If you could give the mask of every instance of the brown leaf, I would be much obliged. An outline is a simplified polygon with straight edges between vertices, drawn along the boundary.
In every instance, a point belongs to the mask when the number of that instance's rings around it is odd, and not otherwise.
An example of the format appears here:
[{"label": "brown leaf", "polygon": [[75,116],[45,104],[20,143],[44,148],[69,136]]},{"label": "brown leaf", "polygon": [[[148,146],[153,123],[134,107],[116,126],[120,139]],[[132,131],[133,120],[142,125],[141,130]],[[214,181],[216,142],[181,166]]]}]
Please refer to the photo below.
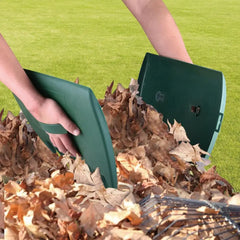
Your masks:
[{"label": "brown leaf", "polygon": [[74,183],[74,174],[70,172],[66,172],[65,174],[59,174],[53,177],[52,180],[54,187],[57,187],[63,189],[70,189],[72,184]]},{"label": "brown leaf", "polygon": [[[115,211],[111,211],[107,213],[104,214],[104,220],[114,225],[116,225],[120,223],[122,221],[126,219],[128,219],[131,223],[133,226],[138,225],[143,221],[143,220],[139,214],[139,205],[135,204],[135,206],[131,206],[131,208],[125,210],[119,209],[118,209]],[[135,208],[137,209],[134,209]]]},{"label": "brown leaf", "polygon": [[236,194],[229,199],[228,202],[229,205],[240,205],[240,193],[238,193]]},{"label": "brown leaf", "polygon": [[[5,229],[4,228],[5,226],[4,223],[4,207],[2,202],[0,199],[0,229]],[[1,233],[1,230],[0,231]]]},{"label": "brown leaf", "polygon": [[55,202],[54,208],[51,209],[55,211],[53,212],[56,212],[58,219],[60,219],[65,222],[69,222],[73,220],[71,216],[70,215],[70,209],[66,201],[67,200],[60,200],[62,201],[56,200],[54,198],[54,204]]},{"label": "brown leaf", "polygon": [[2,117],[4,112],[4,108],[3,108],[0,113],[0,125],[2,122]]},{"label": "brown leaf", "polygon": [[73,161],[69,155],[65,155],[62,159],[62,162],[65,167],[68,166],[69,171],[73,173],[74,175],[74,180],[78,183],[90,185],[94,185],[92,186],[99,184],[99,185],[103,185],[103,181],[102,183],[100,172],[98,168],[92,174],[88,166],[85,162],[86,161],[82,160],[80,156],[77,156],[75,160]]},{"label": "brown leaf", "polygon": [[35,149],[33,154],[36,158],[40,159],[45,162],[50,163],[51,163],[52,166],[56,166],[60,168],[61,166],[60,162],[58,160],[58,156],[57,154],[52,152],[42,141],[38,136],[36,139],[35,145]]},{"label": "brown leaf", "polygon": [[153,178],[153,174],[142,166],[141,166],[140,162],[136,159],[136,157],[130,154],[124,153],[119,153],[116,159],[118,167],[120,171],[120,175],[124,176],[132,181],[136,183],[136,182],[141,181],[145,179],[151,179]]},{"label": "brown leaf", "polygon": [[[102,182],[99,167],[92,174],[88,166],[79,156],[74,160],[68,155],[59,158],[56,154],[52,153],[26,124],[26,119],[20,115],[16,117],[10,112],[3,121],[0,114],[0,163],[1,171],[0,182],[0,213],[5,211],[5,220],[0,214],[0,228],[5,227],[4,237],[22,240],[39,239],[37,238],[66,240],[85,239],[94,238],[99,239],[150,239],[144,234],[155,224],[159,224],[159,230],[179,219],[178,223],[167,229],[166,234],[177,233],[175,237],[183,237],[192,232],[191,239],[212,238],[215,230],[208,230],[196,220],[190,223],[197,226],[185,228],[178,228],[185,224],[189,214],[188,209],[184,208],[183,213],[176,217],[177,211],[171,213],[168,207],[157,212],[157,216],[143,225],[141,209],[137,203],[149,195],[171,196],[227,202],[232,194],[232,189],[230,184],[216,173],[216,169],[211,169],[205,172],[204,168],[200,172],[198,164],[207,165],[201,160],[201,155],[208,154],[198,146],[190,144],[183,126],[175,121],[173,125],[164,123],[162,114],[157,112],[152,106],[148,105],[138,96],[138,83],[133,81],[126,90],[120,83],[113,93],[113,82],[107,89],[104,100],[99,101],[103,110],[109,129],[115,153],[118,177],[118,189],[105,188]],[[197,211],[213,214],[217,213],[208,208],[201,209]],[[234,204],[238,196],[228,201]],[[214,228],[218,224],[213,221],[210,225]],[[156,233],[152,232],[151,237]]]},{"label": "brown leaf", "polygon": [[177,147],[169,152],[171,154],[178,157],[182,160],[186,162],[194,162],[194,163],[203,161],[201,157],[201,154],[208,154],[208,153],[200,149],[198,145],[196,145],[192,146],[190,143],[186,142],[181,142]]},{"label": "brown leaf", "polygon": [[81,225],[90,237],[93,237],[95,230],[96,232],[97,224],[96,226],[97,221],[103,217],[103,212],[102,214],[103,207],[101,204],[90,202],[88,208],[84,211],[83,212],[80,218],[81,224]]},{"label": "brown leaf", "polygon": [[139,230],[125,229],[121,229],[116,227],[110,230],[111,238],[109,239],[118,239],[127,240],[131,239],[138,240],[150,240],[151,238],[147,236],[142,232],[144,231]]},{"label": "brown leaf", "polygon": [[10,146],[10,143],[9,142],[5,143],[2,143],[0,139],[0,164],[4,165],[3,166],[3,167],[7,167],[11,166],[11,162],[12,150]]},{"label": "brown leaf", "polygon": [[77,77],[74,82],[74,83],[79,84],[79,77]]},{"label": "brown leaf", "polygon": [[46,239],[46,236],[40,231],[39,230],[40,226],[33,223],[34,213],[32,210],[29,210],[25,216],[23,216],[23,220],[25,228],[27,228],[27,230],[37,237],[43,238]]},{"label": "brown leaf", "polygon": [[176,169],[171,167],[169,164],[166,166],[162,163],[160,162],[156,162],[158,163],[154,166],[153,171],[153,172],[155,176],[159,176],[159,175],[165,178],[167,182],[171,183],[173,186],[175,183],[177,178],[177,174]]},{"label": "brown leaf", "polygon": [[163,118],[162,114],[158,113],[154,108],[149,106],[147,109],[146,115],[147,121],[147,128],[154,134],[159,135],[163,132],[167,131],[168,129],[167,125],[163,122]]},{"label": "brown leaf", "polygon": [[201,184],[214,180],[219,180],[225,183],[230,191],[234,190],[233,189],[230,183],[225,179],[219,175],[216,171],[216,166],[214,166],[202,174],[200,178],[200,182]]},{"label": "brown leaf", "polygon": [[19,184],[13,181],[9,181],[4,187],[4,189],[7,193],[15,195],[17,195],[22,189]]},{"label": "brown leaf", "polygon": [[18,231],[17,229],[13,227],[9,227],[7,226],[4,230],[4,239],[13,240],[18,239]]},{"label": "brown leaf", "polygon": [[183,141],[186,142],[190,142],[189,138],[187,137],[186,132],[183,126],[174,119],[174,123],[172,126],[168,120],[167,123],[168,123],[170,130],[169,128],[169,133],[173,134],[174,138],[177,142]]},{"label": "brown leaf", "polygon": [[207,214],[211,214],[215,215],[219,213],[219,210],[217,210],[204,206],[202,206],[198,208],[197,207],[196,211],[199,212]]},{"label": "brown leaf", "polygon": [[80,235],[80,229],[77,223],[75,222],[71,222],[68,226],[67,224],[67,229],[68,235],[70,240],[74,240],[79,239]]}]

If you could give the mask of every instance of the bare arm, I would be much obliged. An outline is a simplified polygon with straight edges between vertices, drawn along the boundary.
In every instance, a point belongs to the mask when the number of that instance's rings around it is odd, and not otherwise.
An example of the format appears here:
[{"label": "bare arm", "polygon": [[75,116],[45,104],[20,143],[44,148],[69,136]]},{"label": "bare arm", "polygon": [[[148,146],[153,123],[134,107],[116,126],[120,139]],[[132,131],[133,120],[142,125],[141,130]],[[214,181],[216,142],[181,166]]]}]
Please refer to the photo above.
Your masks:
[{"label": "bare arm", "polygon": [[[4,84],[20,99],[35,118],[41,122],[50,124],[54,124],[58,123],[62,125],[66,130],[75,135],[79,135],[79,131],[76,125],[68,119],[68,118],[55,101],[51,99],[45,98],[41,95],[38,92],[32,84],[28,77],[8,45],[0,33],[0,81]],[[68,136],[63,134],[48,134],[52,142],[60,151],[64,153],[68,150],[72,155],[75,155],[77,151],[71,142]]]},{"label": "bare arm", "polygon": [[33,86],[25,73],[19,63],[15,56],[6,42],[0,34],[0,81],[6,85],[18,98],[20,98],[27,108],[32,112],[36,112],[37,108],[44,100],[44,99],[36,90]]},{"label": "bare arm", "polygon": [[166,6],[162,0],[122,0],[135,17],[141,25],[147,36],[158,54],[164,56],[180,60],[187,62],[192,63],[192,61],[186,50],[184,43],[178,28],[174,20]]}]

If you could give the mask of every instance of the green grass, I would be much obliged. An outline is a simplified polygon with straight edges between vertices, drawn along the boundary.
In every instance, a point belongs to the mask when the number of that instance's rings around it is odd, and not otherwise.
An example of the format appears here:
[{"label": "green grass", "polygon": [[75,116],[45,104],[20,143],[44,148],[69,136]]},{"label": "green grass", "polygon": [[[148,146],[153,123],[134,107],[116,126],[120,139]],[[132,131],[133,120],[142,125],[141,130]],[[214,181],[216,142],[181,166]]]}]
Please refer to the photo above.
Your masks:
[{"label": "green grass", "polygon": [[[0,5],[1,12],[0,19],[0,31],[7,41],[24,68],[30,69],[72,81],[79,77],[81,84],[91,87],[98,98],[103,98],[106,87],[113,81],[127,86],[131,78],[137,78],[144,55],[147,51],[155,53],[139,25],[120,0],[116,1],[108,0],[103,1],[95,0],[64,0],[60,1],[46,0],[39,1],[33,0],[18,1],[14,0],[9,1],[1,0]],[[240,73],[239,63],[240,55],[240,33],[239,29],[240,23],[240,0],[205,0],[201,1],[179,0],[166,0],[165,2],[179,27],[188,50],[195,64],[222,71],[226,79],[227,89],[227,102],[222,127],[211,157],[212,163],[216,165],[219,174],[227,179],[234,187],[236,191],[240,191],[240,126],[240,109],[239,105],[240,99],[240,83],[239,79]],[[17,114],[19,110],[11,94],[4,86],[0,84],[0,107]]]}]

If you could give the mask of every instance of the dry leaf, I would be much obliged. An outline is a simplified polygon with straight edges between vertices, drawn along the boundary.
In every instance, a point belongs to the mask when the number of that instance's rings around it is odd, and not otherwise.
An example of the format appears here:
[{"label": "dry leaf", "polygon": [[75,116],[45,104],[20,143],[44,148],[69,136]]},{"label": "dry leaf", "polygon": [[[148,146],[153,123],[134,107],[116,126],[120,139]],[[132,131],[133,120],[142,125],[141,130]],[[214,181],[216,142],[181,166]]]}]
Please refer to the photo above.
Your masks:
[{"label": "dry leaf", "polygon": [[218,214],[219,212],[219,210],[217,210],[204,206],[202,206],[198,208],[197,207],[196,211],[202,213],[211,214],[215,215],[213,214]]},{"label": "dry leaf", "polygon": [[0,229],[4,229],[4,207],[2,202],[1,201],[0,199]]},{"label": "dry leaf", "polygon": [[[181,209],[181,215],[177,210],[171,211],[168,206],[150,216],[149,222],[143,222],[142,212],[138,202],[148,195],[172,196],[211,200],[233,203],[237,203],[238,195],[229,199],[233,194],[231,185],[223,178],[218,175],[215,168],[205,171],[204,166],[208,164],[200,156],[208,154],[197,145],[192,146],[182,125],[174,121],[174,125],[164,123],[162,114],[157,112],[153,107],[147,104],[138,96],[138,83],[132,79],[129,88],[124,88],[120,83],[113,92],[113,83],[108,87],[103,100],[99,100],[108,125],[116,158],[118,185],[118,189],[107,188],[103,185],[99,168],[92,173],[84,160],[77,156],[75,160],[68,155],[59,157],[48,149],[30,127],[22,114],[16,117],[9,112],[4,121],[0,112],[0,211],[4,212],[4,220],[0,214],[0,228],[4,228],[4,238],[11,239],[27,240],[40,238],[47,239],[73,240],[82,239],[150,239],[160,230],[166,227],[168,223],[173,225],[165,232],[165,236],[176,233],[175,238],[186,237],[187,234],[192,234],[189,239],[213,238],[216,232],[215,227],[224,227],[218,222],[212,221],[209,226],[199,223],[199,219],[190,222],[193,226],[182,228],[190,214],[186,208]],[[200,208],[197,210],[207,215],[206,212],[217,213],[208,208]],[[160,227],[149,233],[148,232],[155,224]],[[210,230],[206,228],[210,226]]]},{"label": "dry leaf", "polygon": [[95,230],[96,232],[97,226],[97,221],[101,219],[102,219],[103,215],[102,211],[103,207],[101,204],[90,202],[88,208],[84,211],[83,212],[80,218],[81,225],[90,237],[93,237]]},{"label": "dry leaf", "polygon": [[147,236],[143,233],[144,232],[140,230],[124,229],[114,228],[110,230],[111,238],[114,239],[118,239],[127,240],[131,239],[138,240],[150,240],[151,238]]},{"label": "dry leaf", "polygon": [[172,135],[173,133],[174,139],[178,142],[182,141],[186,142],[190,142],[189,138],[187,137],[186,132],[183,126],[174,119],[174,123],[172,126],[168,120],[167,122],[169,126],[169,131]]},{"label": "dry leaf", "polygon": [[233,196],[229,199],[227,200],[229,201],[227,201],[229,205],[240,205],[240,193],[237,194]]},{"label": "dry leaf", "polygon": [[199,150],[200,148],[195,145],[196,146],[192,146],[190,143],[186,142],[181,142],[177,147],[169,152],[171,154],[175,156],[180,158],[180,159],[185,161],[188,162],[194,162],[194,163],[198,161],[202,161],[201,155],[199,155],[203,152]]},{"label": "dry leaf", "polygon": [[30,209],[24,217],[23,215],[23,220],[24,226],[28,231],[37,237],[45,239],[47,239],[45,235],[39,231],[39,226],[34,224],[33,224],[34,212],[31,210]]},{"label": "dry leaf", "polygon": [[203,184],[207,182],[209,182],[213,180],[214,180],[217,181],[215,180],[221,181],[219,182],[221,185],[221,182],[224,183],[229,191],[230,193],[234,190],[233,189],[229,182],[218,174],[216,171],[216,166],[214,166],[208,170],[201,175],[200,179],[200,183]]}]

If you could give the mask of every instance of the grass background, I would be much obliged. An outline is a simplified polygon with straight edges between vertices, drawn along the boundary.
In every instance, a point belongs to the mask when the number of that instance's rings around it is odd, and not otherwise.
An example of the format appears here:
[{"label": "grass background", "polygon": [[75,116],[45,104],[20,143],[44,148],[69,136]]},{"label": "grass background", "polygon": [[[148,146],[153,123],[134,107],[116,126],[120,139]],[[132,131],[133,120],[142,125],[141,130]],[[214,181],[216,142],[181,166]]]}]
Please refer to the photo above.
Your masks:
[{"label": "grass background", "polygon": [[[7,41],[23,67],[72,81],[79,77],[81,84],[91,87],[98,98],[103,98],[106,87],[113,81],[128,86],[131,77],[137,78],[145,52],[155,52],[139,25],[120,0],[116,1],[108,0],[103,1],[95,0],[63,0],[59,1],[49,0],[27,0],[23,1],[13,0],[0,0],[0,7],[1,11],[0,18],[0,31]],[[198,65],[222,71],[226,79],[227,89],[227,100],[224,119],[221,130],[210,159],[217,167],[217,171],[233,185],[236,191],[240,191],[240,122],[239,118],[240,114],[240,69],[239,65],[240,55],[240,33],[239,29],[240,23],[240,0],[204,0],[200,1],[192,0],[164,0],[173,16],[181,32],[190,55],[194,63]],[[19,109],[9,90],[0,83],[0,107],[18,114]]]}]

